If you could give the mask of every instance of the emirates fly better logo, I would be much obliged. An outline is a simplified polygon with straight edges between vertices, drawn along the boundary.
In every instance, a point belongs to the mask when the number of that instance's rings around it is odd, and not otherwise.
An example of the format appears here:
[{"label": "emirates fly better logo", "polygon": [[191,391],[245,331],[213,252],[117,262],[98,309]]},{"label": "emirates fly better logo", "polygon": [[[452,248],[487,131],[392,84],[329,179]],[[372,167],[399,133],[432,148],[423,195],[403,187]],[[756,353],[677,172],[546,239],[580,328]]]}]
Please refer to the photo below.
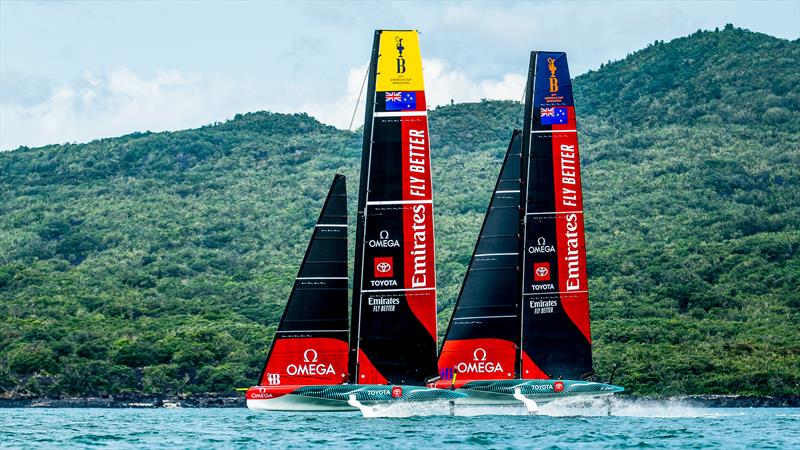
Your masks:
[{"label": "emirates fly better logo", "polygon": [[394,276],[393,269],[393,257],[374,257],[374,278],[389,278]]}]

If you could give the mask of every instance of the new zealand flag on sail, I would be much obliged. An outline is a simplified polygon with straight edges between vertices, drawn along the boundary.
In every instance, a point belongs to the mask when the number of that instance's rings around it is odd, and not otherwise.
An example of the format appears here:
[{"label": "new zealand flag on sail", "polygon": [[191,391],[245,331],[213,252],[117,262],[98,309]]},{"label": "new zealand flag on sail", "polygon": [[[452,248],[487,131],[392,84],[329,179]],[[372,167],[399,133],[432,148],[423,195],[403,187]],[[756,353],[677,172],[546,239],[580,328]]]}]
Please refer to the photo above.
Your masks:
[{"label": "new zealand flag on sail", "polygon": [[385,97],[387,111],[393,111],[416,110],[417,98],[416,100],[417,92],[404,92],[386,92]]},{"label": "new zealand flag on sail", "polygon": [[544,107],[540,108],[541,124],[543,125],[564,124],[568,124],[568,115],[566,107]]}]

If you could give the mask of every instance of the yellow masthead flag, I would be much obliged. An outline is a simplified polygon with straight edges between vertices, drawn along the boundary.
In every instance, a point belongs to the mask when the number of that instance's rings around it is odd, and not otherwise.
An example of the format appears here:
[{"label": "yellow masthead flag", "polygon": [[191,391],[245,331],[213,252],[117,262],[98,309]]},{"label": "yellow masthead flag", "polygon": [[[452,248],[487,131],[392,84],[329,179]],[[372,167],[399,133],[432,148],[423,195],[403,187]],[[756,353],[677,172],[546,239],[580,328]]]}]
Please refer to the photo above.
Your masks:
[{"label": "yellow masthead flag", "polygon": [[376,92],[395,91],[424,91],[424,86],[422,72],[422,64],[417,31],[395,31],[383,30],[381,34],[377,66],[376,87]]}]

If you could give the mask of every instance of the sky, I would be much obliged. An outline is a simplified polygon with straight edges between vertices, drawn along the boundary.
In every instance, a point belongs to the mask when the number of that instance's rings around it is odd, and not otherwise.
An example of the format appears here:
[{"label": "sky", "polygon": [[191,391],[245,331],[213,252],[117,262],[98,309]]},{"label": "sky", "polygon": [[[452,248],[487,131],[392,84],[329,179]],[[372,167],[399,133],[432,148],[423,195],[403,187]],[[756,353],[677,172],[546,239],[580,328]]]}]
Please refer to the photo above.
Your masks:
[{"label": "sky", "polygon": [[477,101],[483,98],[521,100],[530,50],[566,50],[573,76],[598,68],[601,63],[620,59],[658,39],[667,41],[703,29],[722,28],[726,23],[786,39],[800,38],[800,0],[776,1],[670,1],[403,2],[135,1],[67,2],[0,0],[0,150],[88,140],[136,132],[186,129],[227,120],[240,113],[263,110],[288,113],[306,112],[324,122],[347,130],[356,107],[355,129],[363,123],[363,100],[357,101],[368,63],[374,29],[419,29],[427,97],[430,105]]}]

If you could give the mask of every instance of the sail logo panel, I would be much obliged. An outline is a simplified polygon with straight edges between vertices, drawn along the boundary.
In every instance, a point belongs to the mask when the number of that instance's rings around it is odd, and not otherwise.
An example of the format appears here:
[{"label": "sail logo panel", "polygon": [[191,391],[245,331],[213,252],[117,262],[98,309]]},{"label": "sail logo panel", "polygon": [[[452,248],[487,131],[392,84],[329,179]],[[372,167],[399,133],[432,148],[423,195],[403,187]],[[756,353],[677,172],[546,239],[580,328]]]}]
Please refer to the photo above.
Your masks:
[{"label": "sail logo panel", "polygon": [[551,127],[555,130],[575,129],[576,120],[571,82],[565,53],[557,52],[538,52],[535,63],[536,75],[533,88],[534,95],[532,117],[534,126]]},{"label": "sail logo panel", "polygon": [[436,286],[430,146],[420,50],[416,31],[384,31],[377,32],[376,53],[373,49],[370,86],[365,132],[370,133],[369,140],[365,137],[366,179],[362,176],[366,191],[359,201],[359,210],[363,212],[363,221],[359,221],[360,257],[362,269],[356,268],[353,307],[358,309],[353,327],[355,348],[351,345],[356,361],[350,368],[355,375],[350,381],[358,383],[422,383],[436,374]]},{"label": "sail logo panel", "polygon": [[527,151],[527,198],[523,205],[525,209],[524,255],[522,265],[522,314],[523,328],[521,372],[526,378],[538,373],[541,377],[577,377],[591,370],[591,347],[583,209],[579,155],[572,87],[565,53],[534,52],[531,62],[533,71],[531,84],[532,98],[526,104],[528,121]]},{"label": "sail logo panel", "polygon": [[426,104],[422,68],[422,61],[418,39],[418,33],[414,31],[382,31],[380,40],[376,79],[375,113],[407,111],[426,111]]}]

